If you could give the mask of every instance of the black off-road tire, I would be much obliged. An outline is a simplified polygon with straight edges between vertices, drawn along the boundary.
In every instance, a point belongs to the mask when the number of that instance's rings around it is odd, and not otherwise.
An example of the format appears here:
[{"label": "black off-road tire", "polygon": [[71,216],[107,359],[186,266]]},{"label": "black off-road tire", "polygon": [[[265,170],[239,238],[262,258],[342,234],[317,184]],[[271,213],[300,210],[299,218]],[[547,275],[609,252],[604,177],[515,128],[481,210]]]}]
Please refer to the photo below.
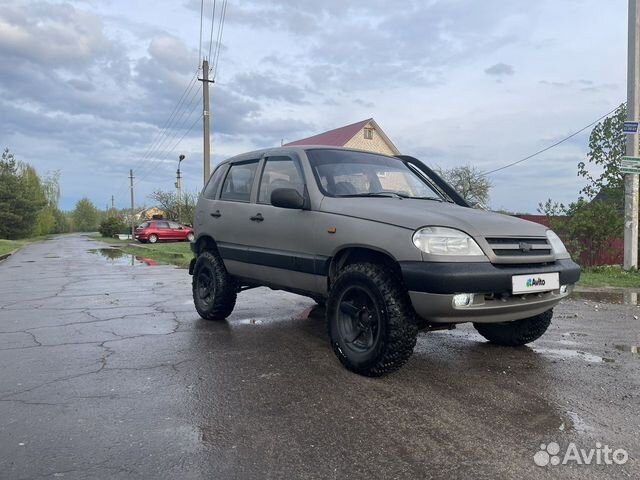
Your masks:
[{"label": "black off-road tire", "polygon": [[534,341],[541,337],[546,331],[551,323],[553,313],[553,309],[547,311],[535,316],[507,323],[489,324],[484,324],[474,323],[475,329],[485,338],[491,342],[499,345],[508,346],[521,346]]},{"label": "black off-road tire", "polygon": [[[349,264],[341,270],[331,288],[326,308],[328,331],[332,347],[337,357],[346,368],[361,375],[375,377],[397,370],[405,364],[413,353],[418,331],[415,314],[406,290],[399,275],[392,269],[383,265],[366,263]],[[371,336],[372,345],[370,351],[359,352],[353,350],[354,341],[349,341],[340,333],[342,327],[338,326],[341,309],[340,303],[348,292],[355,288],[362,288],[369,292],[377,310],[379,322],[378,334]]]},{"label": "black off-road tire", "polygon": [[[193,271],[192,290],[195,307],[199,315],[206,320],[223,320],[230,315],[235,306],[237,294],[237,285],[235,280],[227,271],[221,258],[215,252],[204,251],[197,258]],[[205,291],[209,293],[205,296]]]}]

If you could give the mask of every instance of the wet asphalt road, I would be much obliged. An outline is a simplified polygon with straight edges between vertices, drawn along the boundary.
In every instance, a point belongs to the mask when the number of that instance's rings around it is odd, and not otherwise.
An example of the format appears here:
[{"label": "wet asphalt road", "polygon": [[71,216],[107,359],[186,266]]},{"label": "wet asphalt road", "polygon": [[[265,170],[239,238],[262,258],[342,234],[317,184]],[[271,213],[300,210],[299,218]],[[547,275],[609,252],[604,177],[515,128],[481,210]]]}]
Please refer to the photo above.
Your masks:
[{"label": "wet asphalt road", "polygon": [[[223,323],[200,321],[192,305],[188,272],[165,265],[150,266],[128,256],[110,259],[87,250],[105,245],[74,234],[30,245],[0,265],[0,478],[17,479],[48,478],[162,479],[429,478],[638,478],[640,474],[640,357],[632,348],[640,344],[640,308],[585,299],[571,300],[558,307],[550,332],[529,348],[510,349],[488,345],[468,325],[451,332],[421,333],[413,358],[400,372],[380,379],[362,378],[343,369],[329,348],[321,311],[303,297],[261,289],[241,293],[234,314]],[[532,458],[542,444],[554,441],[564,448],[571,442],[584,449],[596,448],[596,441],[629,452],[626,465],[536,466]]]}]

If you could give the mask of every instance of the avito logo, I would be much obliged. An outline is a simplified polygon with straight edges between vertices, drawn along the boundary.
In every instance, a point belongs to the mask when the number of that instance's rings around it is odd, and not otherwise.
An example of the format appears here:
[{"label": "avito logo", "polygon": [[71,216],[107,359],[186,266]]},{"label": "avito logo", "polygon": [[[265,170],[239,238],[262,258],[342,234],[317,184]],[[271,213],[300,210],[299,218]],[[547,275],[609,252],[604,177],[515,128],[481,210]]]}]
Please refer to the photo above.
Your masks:
[{"label": "avito logo", "polygon": [[544,279],[540,278],[529,278],[526,283],[526,287],[528,288],[538,286],[544,286],[546,282],[545,281]]}]

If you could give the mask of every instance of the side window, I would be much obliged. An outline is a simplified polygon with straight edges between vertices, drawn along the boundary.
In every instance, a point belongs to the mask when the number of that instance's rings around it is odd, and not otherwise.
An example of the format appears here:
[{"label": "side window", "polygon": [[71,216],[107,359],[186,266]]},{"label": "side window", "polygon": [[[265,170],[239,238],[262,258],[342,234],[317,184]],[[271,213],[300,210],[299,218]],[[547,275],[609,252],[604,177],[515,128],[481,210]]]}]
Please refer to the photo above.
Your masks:
[{"label": "side window", "polygon": [[225,170],[225,166],[220,165],[216,169],[210,179],[203,193],[203,197],[214,201],[216,193],[221,182]]},{"label": "side window", "polygon": [[169,228],[174,229],[179,229],[181,225],[175,222],[168,222],[169,226]]},{"label": "side window", "polygon": [[222,193],[220,198],[223,200],[249,202],[251,194],[251,189],[257,168],[258,164],[258,160],[250,160],[252,161],[232,164],[230,167],[222,188]]},{"label": "side window", "polygon": [[258,199],[258,203],[271,203],[271,193],[278,188],[291,188],[295,189],[302,195],[304,195],[304,182],[301,174],[295,161],[289,157],[270,157],[266,161],[260,184]]},{"label": "side window", "polygon": [[169,227],[168,222],[156,222],[156,228],[161,229],[168,229]]}]

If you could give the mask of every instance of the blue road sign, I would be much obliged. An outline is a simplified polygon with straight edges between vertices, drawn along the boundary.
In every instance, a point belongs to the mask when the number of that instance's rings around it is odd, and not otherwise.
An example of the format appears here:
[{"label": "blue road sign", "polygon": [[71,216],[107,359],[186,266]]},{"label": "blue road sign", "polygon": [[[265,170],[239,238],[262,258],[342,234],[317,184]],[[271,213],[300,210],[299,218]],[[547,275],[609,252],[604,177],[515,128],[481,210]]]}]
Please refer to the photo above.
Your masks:
[{"label": "blue road sign", "polygon": [[639,122],[632,122],[626,121],[628,122],[624,122],[623,128],[623,132],[626,134],[637,134],[638,130]]}]

